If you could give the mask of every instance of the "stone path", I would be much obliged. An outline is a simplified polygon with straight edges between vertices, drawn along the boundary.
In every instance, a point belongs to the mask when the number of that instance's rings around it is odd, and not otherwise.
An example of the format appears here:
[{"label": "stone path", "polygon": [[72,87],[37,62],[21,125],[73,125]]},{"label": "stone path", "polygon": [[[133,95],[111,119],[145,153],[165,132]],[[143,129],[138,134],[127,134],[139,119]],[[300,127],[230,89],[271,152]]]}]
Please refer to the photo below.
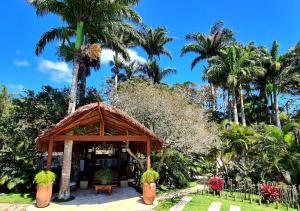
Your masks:
[{"label": "stone path", "polygon": [[220,211],[220,209],[222,205],[222,203],[220,202],[212,202],[212,203],[208,209],[208,211]]},{"label": "stone path", "polygon": [[230,211],[241,211],[240,207],[235,205],[230,205]]},{"label": "stone path", "polygon": [[170,211],[182,211],[186,204],[191,201],[192,197],[190,197],[186,196],[182,198],[180,202],[179,202],[170,209]]},{"label": "stone path", "polygon": [[205,186],[201,184],[199,184],[193,187],[189,188],[188,188],[181,190],[174,191],[162,194],[156,198],[159,200],[165,200],[175,198],[186,196],[192,193],[196,193],[199,192],[204,189]]},{"label": "stone path", "polygon": [[[75,197],[75,199],[71,201],[67,202],[59,203],[50,203],[50,205],[42,210],[44,211],[86,211],[84,210],[91,211],[149,211],[154,209],[157,204],[157,200],[153,205],[146,205],[144,204],[140,194],[135,191],[135,189],[127,187],[129,188],[114,188],[112,194],[110,195],[104,192],[96,195],[93,189],[83,190],[72,192]],[[27,211],[42,211],[33,205],[28,207]]]},{"label": "stone path", "polygon": [[30,205],[28,204],[20,204],[4,203],[0,203],[0,211],[26,211],[27,207]]}]

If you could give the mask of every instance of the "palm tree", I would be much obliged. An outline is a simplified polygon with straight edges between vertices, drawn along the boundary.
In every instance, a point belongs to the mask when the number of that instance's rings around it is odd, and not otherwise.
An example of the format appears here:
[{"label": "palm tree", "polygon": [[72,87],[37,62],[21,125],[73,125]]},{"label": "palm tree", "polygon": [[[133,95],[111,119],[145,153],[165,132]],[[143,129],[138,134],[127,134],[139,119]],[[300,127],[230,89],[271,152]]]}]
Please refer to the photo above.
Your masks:
[{"label": "palm tree", "polygon": [[[136,22],[140,22],[140,17],[132,8],[132,6],[137,4],[139,0],[117,0],[113,1],[97,0],[93,1],[85,0],[30,0],[30,2],[36,9],[37,16],[42,16],[51,13],[57,15],[65,22],[67,26],[51,30],[42,36],[41,42],[38,43],[37,53],[40,54],[47,43],[56,39],[61,40],[67,36],[75,35],[75,44],[74,48],[72,81],[68,111],[69,114],[75,111],[77,91],[78,78],[80,66],[80,51],[83,44],[84,40],[90,40],[92,44],[100,41],[98,40],[105,41],[106,44],[114,46],[121,51],[125,49],[122,43],[118,42],[116,36],[112,33],[116,28],[130,31],[128,28],[129,24],[124,22],[124,19],[130,20]],[[64,160],[62,170],[61,187],[60,185],[59,198],[66,199],[70,197],[70,190],[69,186],[70,178],[73,140],[64,142]]]},{"label": "palm tree", "polygon": [[168,76],[169,75],[178,73],[177,72],[175,68],[168,67],[166,68],[161,68],[156,60],[152,62],[150,60],[147,64],[143,65],[143,69],[142,69],[145,74],[152,80],[154,84],[159,83],[161,83],[162,79]]},{"label": "palm tree", "polygon": [[171,54],[165,47],[166,44],[172,41],[173,41],[174,38],[167,36],[168,32],[166,28],[161,26],[153,30],[153,29],[147,27],[143,27],[141,34],[142,38],[141,47],[144,49],[148,56],[148,61],[153,62],[155,56],[159,57],[157,58],[159,59],[161,55],[165,55],[171,59],[172,59],[172,55]]},{"label": "palm tree", "polygon": [[[196,65],[202,61],[214,57],[212,56],[217,56],[221,49],[232,41],[233,41],[233,32],[227,28],[223,28],[223,22],[216,22],[211,28],[210,34],[206,35],[199,32],[191,34],[186,35],[186,40],[190,42],[183,47],[181,51],[181,56],[182,56],[188,53],[193,53],[197,54],[196,58],[192,61],[191,65],[191,69],[194,69]],[[213,98],[212,103],[212,108],[214,112],[216,109],[216,103],[215,90],[214,85],[218,82],[212,79],[208,79],[211,89],[211,93]]]},{"label": "palm tree", "polygon": [[234,44],[219,52],[219,55],[212,58],[210,62],[211,62],[211,66],[207,69],[207,77],[212,78],[218,79],[220,84],[225,87],[228,87],[231,95],[232,95],[234,122],[238,124],[239,122],[238,118],[236,90],[239,90],[241,110],[241,115],[242,123],[245,127],[246,123],[244,108],[243,86],[243,82],[255,71],[261,70],[262,69],[257,67],[252,59],[254,59],[254,52],[248,48]]}]

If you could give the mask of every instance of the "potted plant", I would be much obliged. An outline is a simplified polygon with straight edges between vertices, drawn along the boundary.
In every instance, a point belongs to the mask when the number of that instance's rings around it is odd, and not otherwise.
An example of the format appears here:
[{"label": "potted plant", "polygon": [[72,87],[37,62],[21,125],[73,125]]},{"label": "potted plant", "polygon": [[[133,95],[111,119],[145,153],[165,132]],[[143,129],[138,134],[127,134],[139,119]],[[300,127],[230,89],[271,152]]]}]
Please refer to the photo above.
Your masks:
[{"label": "potted plant", "polygon": [[97,170],[94,175],[94,180],[101,183],[103,185],[110,184],[112,181],[112,173],[110,169],[105,168],[103,169]]},{"label": "potted plant", "polygon": [[156,193],[156,186],[155,182],[159,177],[159,173],[152,169],[150,169],[143,173],[141,180],[141,182],[143,186],[143,199],[145,204],[149,205],[153,204],[154,199],[155,201]]},{"label": "potted plant", "polygon": [[54,173],[50,171],[45,171],[43,170],[36,174],[34,179],[35,183],[37,183],[36,202],[37,207],[42,208],[48,206],[50,202],[52,195],[52,187],[56,177]]}]

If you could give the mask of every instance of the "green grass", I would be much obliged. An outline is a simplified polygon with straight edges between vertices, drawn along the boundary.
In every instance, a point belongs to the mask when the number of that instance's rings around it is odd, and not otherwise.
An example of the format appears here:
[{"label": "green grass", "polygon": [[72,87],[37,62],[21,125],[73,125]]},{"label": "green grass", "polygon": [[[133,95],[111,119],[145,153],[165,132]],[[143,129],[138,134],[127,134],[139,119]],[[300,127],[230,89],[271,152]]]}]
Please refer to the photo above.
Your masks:
[{"label": "green grass", "polygon": [[[224,196],[219,198],[218,196],[197,194],[192,194],[192,200],[185,206],[184,211],[204,211],[208,210],[209,207],[212,202],[221,202],[222,204],[221,211],[229,211],[230,207],[230,205],[236,205],[240,207],[242,211],[285,211],[286,207],[280,204],[279,209],[275,209],[275,204],[271,204],[268,206],[264,205],[266,204],[259,205],[258,203],[254,202],[250,203],[249,199],[242,202],[240,198],[237,197],[236,201],[230,198],[226,200]],[[156,210],[161,211],[163,211],[168,210],[180,200],[179,198],[171,200],[167,200],[160,202],[159,203]],[[294,211],[297,209],[288,209],[292,211]]]},{"label": "green grass", "polygon": [[0,197],[0,203],[14,203],[31,204],[34,200],[34,196],[32,194],[26,193],[7,193],[5,194],[1,194]]}]

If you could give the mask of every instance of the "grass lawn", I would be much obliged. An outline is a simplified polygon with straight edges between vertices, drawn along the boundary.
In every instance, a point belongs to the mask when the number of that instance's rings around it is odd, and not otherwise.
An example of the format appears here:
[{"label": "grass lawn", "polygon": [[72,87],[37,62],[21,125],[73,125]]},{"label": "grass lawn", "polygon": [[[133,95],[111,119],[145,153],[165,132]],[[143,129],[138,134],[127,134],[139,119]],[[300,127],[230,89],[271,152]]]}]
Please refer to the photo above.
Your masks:
[{"label": "grass lawn", "polygon": [[[157,193],[156,191],[157,195],[158,195],[168,192],[174,192],[172,191],[182,190],[180,189],[168,189],[168,188],[164,186],[161,186],[157,188]],[[188,184],[188,186],[184,188],[181,189],[184,189],[194,187],[200,183],[197,181],[190,181]]]},{"label": "grass lawn", "polygon": [[[220,197],[210,195],[192,194],[192,200],[185,206],[184,211],[207,211],[209,207],[212,202],[221,202],[222,204],[221,211],[229,211],[230,207],[230,205],[236,205],[240,207],[242,211],[285,211],[286,209],[287,208],[282,205],[279,206],[279,209],[275,209],[275,204],[271,204],[267,207],[266,205],[262,204],[260,207],[258,203],[253,202],[250,205],[250,201],[246,200],[242,203],[238,198],[235,202],[234,200],[230,198],[226,200],[224,197],[218,198]],[[175,199],[171,200],[168,200],[160,202],[159,203],[156,210],[161,211],[168,210],[179,201],[181,200],[179,199]],[[291,210],[296,211],[296,209],[288,209]]]},{"label": "grass lawn", "polygon": [[5,194],[0,194],[0,203],[14,203],[31,204],[34,200],[34,196],[32,194],[26,193],[7,193]]}]

